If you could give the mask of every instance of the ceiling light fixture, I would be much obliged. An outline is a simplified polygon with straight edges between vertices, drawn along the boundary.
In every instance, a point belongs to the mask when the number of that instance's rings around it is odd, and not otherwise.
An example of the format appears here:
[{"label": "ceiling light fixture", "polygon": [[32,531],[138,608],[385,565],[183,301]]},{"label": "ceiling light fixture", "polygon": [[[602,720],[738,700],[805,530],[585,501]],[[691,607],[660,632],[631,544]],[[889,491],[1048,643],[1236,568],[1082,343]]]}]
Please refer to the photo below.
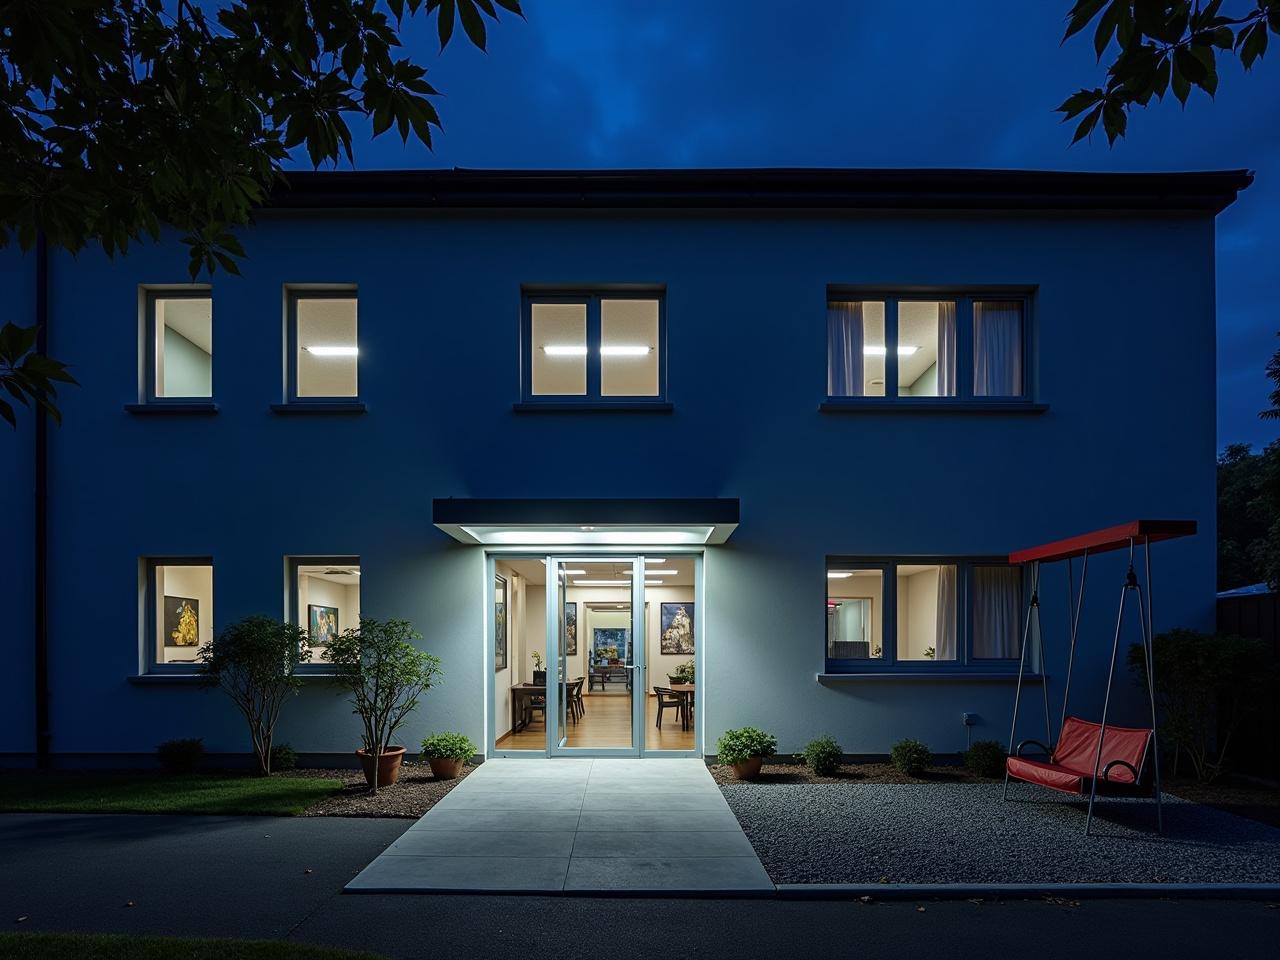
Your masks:
[{"label": "ceiling light fixture", "polygon": [[651,564],[656,565],[660,565],[666,563],[666,558],[644,557],[644,562],[646,566]]},{"label": "ceiling light fixture", "polygon": [[588,348],[584,345],[572,344],[546,344],[541,348],[546,356],[585,356]]},{"label": "ceiling light fixture", "polygon": [[[863,352],[865,356],[887,356],[887,347],[880,345],[868,345],[863,347]],[[899,345],[896,353],[900,356],[913,356],[920,348],[914,345]]]},{"label": "ceiling light fixture", "polygon": [[828,571],[827,576],[828,579],[843,579],[853,576],[852,572],[846,571]]},{"label": "ceiling light fixture", "polygon": [[574,580],[572,585],[587,587],[620,586],[631,586],[630,582],[626,580],[597,580],[585,579],[583,580]]},{"label": "ceiling light fixture", "polygon": [[[663,575],[675,575],[679,572],[675,569],[652,569],[646,568],[644,572],[644,576]],[[633,571],[625,571],[625,575],[629,576],[633,576]]]},{"label": "ceiling light fixture", "polygon": [[358,355],[358,346],[334,345],[316,345],[303,347],[306,351],[317,357],[353,357]]},{"label": "ceiling light fixture", "polygon": [[646,356],[650,353],[651,349],[648,345],[603,345],[600,349],[601,356],[626,357],[637,357]]}]

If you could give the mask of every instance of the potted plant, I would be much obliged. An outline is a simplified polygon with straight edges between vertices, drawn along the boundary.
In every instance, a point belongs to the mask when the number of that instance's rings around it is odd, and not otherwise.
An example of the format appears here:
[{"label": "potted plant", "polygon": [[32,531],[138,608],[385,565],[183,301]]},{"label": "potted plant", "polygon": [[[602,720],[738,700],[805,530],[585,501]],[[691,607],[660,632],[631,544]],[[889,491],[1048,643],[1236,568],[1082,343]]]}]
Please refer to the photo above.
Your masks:
[{"label": "potted plant", "polygon": [[405,751],[404,746],[392,746],[393,736],[426,691],[440,679],[440,660],[415,646],[422,639],[409,622],[401,620],[380,621],[362,618],[359,626],[331,638],[323,653],[324,659],[334,665],[338,678],[350,691],[353,710],[362,720],[362,748],[356,751],[372,793],[380,786],[396,783]]},{"label": "potted plant", "polygon": [[689,684],[691,685],[695,683],[695,663],[693,659],[690,660],[678,666],[673,673],[668,674],[669,682],[674,685],[677,684]]},{"label": "potted plant", "polygon": [[429,762],[434,776],[437,780],[452,780],[459,776],[465,762],[476,755],[476,746],[467,736],[457,733],[446,732],[428,735],[422,742],[422,757]]},{"label": "potted plant", "polygon": [[534,666],[533,675],[533,684],[545,684],[546,680],[545,662],[542,653],[534,649],[531,654]]},{"label": "potted plant", "polygon": [[750,780],[758,776],[764,759],[773,756],[776,752],[776,737],[751,727],[728,730],[720,737],[717,746],[718,762],[731,766],[737,779]]}]

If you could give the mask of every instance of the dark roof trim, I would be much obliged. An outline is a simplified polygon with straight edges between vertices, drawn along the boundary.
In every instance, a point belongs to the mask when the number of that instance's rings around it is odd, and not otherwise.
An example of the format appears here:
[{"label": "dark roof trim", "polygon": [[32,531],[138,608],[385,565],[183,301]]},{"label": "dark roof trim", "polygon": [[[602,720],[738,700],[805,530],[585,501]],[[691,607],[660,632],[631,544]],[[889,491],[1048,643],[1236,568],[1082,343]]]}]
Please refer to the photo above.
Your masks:
[{"label": "dark roof trim", "polygon": [[468,498],[438,498],[433,500],[432,524],[489,526],[494,525],[644,525],[737,524],[739,520],[739,499],[733,498],[614,499],[589,498],[501,499]]},{"label": "dark roof trim", "polygon": [[454,170],[291,172],[273,195],[272,206],[279,208],[622,208],[958,209],[1156,210],[1220,212],[1253,182],[1253,174],[1246,170],[1170,173],[1092,173],[998,170],[789,168],[785,169],[543,170]]}]

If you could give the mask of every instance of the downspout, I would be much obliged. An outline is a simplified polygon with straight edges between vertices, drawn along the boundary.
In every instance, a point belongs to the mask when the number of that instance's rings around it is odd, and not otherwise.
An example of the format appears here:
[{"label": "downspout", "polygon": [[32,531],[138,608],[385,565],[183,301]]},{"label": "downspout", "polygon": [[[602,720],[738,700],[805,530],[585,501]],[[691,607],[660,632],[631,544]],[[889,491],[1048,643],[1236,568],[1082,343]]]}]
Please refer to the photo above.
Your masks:
[{"label": "downspout", "polygon": [[[34,468],[34,683],[36,764],[38,769],[48,769],[50,761],[50,729],[47,600],[48,458],[48,414],[37,404],[34,411],[35,445]],[[36,352],[42,355],[48,355],[48,253],[46,239],[42,231],[37,237],[35,253],[35,321],[37,328]]]}]

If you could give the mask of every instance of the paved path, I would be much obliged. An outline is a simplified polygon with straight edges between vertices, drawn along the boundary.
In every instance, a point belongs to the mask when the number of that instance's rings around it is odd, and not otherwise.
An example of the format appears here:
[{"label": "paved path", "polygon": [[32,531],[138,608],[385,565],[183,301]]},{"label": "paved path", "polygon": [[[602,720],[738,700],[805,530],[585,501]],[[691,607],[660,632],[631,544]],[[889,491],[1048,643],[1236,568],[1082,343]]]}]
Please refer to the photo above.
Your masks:
[{"label": "paved path", "polygon": [[625,893],[641,895],[773,894],[774,886],[701,759],[571,759],[536,760],[494,759],[483,763],[345,887],[348,893]]},{"label": "paved path", "polygon": [[872,903],[567,897],[342,895],[342,886],[407,827],[409,821],[353,819],[0,814],[0,929],[276,939],[371,951],[396,960],[439,955],[442,942],[451,960],[530,956],[545,960],[581,960],[584,943],[599,943],[611,960],[644,960],[668,954],[677,941],[681,955],[710,960],[763,956],[873,959],[921,956],[934,960],[1027,955],[1030,943],[1036,960],[1156,956],[1166,960],[1197,960],[1207,954],[1237,960],[1274,960],[1280,933],[1280,908],[1262,903],[1209,901],[969,901]]}]

